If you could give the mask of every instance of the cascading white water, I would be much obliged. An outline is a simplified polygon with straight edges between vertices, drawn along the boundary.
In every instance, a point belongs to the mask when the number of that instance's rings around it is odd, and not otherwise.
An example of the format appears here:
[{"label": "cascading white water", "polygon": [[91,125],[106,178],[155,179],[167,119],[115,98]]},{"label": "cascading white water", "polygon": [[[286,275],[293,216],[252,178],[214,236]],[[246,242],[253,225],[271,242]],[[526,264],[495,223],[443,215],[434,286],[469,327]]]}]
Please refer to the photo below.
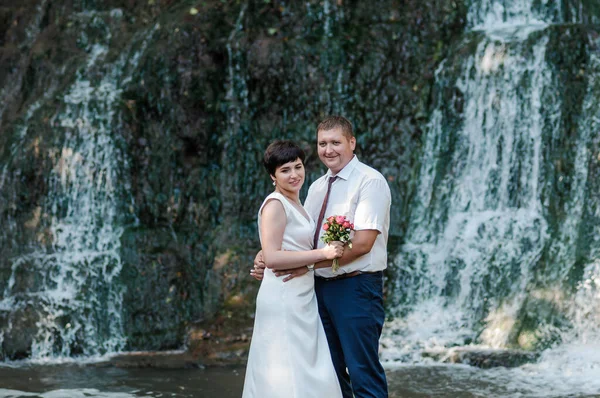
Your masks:
[{"label": "cascading white water", "polygon": [[[446,105],[440,100],[432,118],[425,146],[416,204],[413,211],[406,244],[398,263],[401,268],[409,265],[415,281],[407,285],[411,314],[398,329],[406,333],[414,324],[413,339],[426,347],[432,344],[462,344],[467,339],[476,337],[476,324],[482,314],[487,313],[489,325],[514,321],[524,297],[524,289],[531,277],[531,270],[541,254],[546,238],[546,228],[540,196],[540,177],[542,130],[540,109],[543,90],[552,83],[552,76],[544,61],[547,38],[542,36],[528,54],[519,43],[509,42],[502,43],[486,38],[480,42],[474,55],[465,62],[463,77],[455,84],[464,98],[463,122],[459,132],[448,132],[443,129],[442,107]],[[492,346],[502,346],[507,337],[495,325],[481,335]],[[449,150],[449,134],[455,142],[454,151],[442,169],[439,163]],[[422,329],[431,319],[430,330]],[[431,336],[433,341],[424,340],[423,336]]]},{"label": "cascading white water", "polygon": [[242,109],[248,109],[249,104],[248,96],[247,77],[242,74],[242,69],[243,57],[240,50],[240,44],[237,39],[238,34],[243,30],[243,20],[247,5],[241,6],[241,8],[233,30],[231,32],[226,46],[228,54],[228,63],[229,81],[227,93],[227,99],[232,103],[229,121],[230,126],[238,127],[241,117]]},{"label": "cascading white water", "polygon": [[[326,103],[331,114],[346,114],[345,106],[348,88],[344,82],[348,80],[348,76],[345,76],[344,68],[334,68],[328,74],[333,90],[324,89],[320,91],[321,99],[320,103]],[[333,28],[343,17],[343,8],[332,4],[329,0],[323,1],[323,7],[317,15],[322,22],[324,32],[323,39],[325,47],[331,50],[321,55],[323,59],[324,67],[327,70],[330,64],[333,64],[332,59],[335,55],[334,54],[335,43],[330,43],[333,33]],[[335,96],[330,95],[335,91]],[[306,11],[310,12],[310,8]]]},{"label": "cascading white water", "polygon": [[[551,385],[555,395],[566,394],[576,391],[587,394],[598,394],[600,390],[600,380],[597,376],[600,368],[600,243],[600,226],[594,225],[592,234],[595,238],[595,245],[592,244],[589,257],[593,260],[585,266],[583,276],[577,287],[575,294],[571,297],[555,297],[556,304],[563,307],[571,324],[569,328],[558,331],[561,336],[561,343],[543,352],[538,362],[524,367],[524,371],[528,374],[536,373],[544,375],[543,381]],[[557,275],[550,275],[551,280],[564,277],[576,260],[574,243],[578,240],[579,226],[583,219],[583,207],[587,190],[589,161],[595,157],[589,149],[592,140],[596,139],[600,126],[600,111],[597,105],[597,94],[600,87],[600,59],[597,54],[591,53],[588,65],[589,78],[587,95],[584,100],[581,121],[579,125],[575,158],[575,172],[569,195],[570,200],[566,208],[568,214],[561,230],[560,238],[554,246],[554,252],[564,266],[558,269]],[[596,207],[596,213],[600,213],[600,207]]]},{"label": "cascading white water", "polygon": [[[127,193],[123,189],[126,177],[127,163],[116,146],[112,131],[115,126],[115,112],[123,87],[128,81],[153,32],[144,32],[133,40],[114,63],[100,67],[98,62],[104,59],[111,43],[110,31],[100,16],[90,12],[79,15],[88,25],[105,31],[105,36],[88,48],[89,57],[86,66],[78,71],[76,79],[62,99],[63,106],[49,122],[63,133],[64,141],[58,142],[53,154],[54,168],[48,182],[48,196],[42,210],[47,226],[45,236],[40,238],[40,248],[12,260],[12,272],[0,305],[0,309],[21,316],[25,313],[35,321],[37,333],[32,342],[31,360],[59,359],[80,356],[89,357],[122,350],[126,344],[121,316],[123,288],[117,280],[122,267],[119,251],[122,229],[118,205]],[[102,67],[102,79],[92,79],[93,73]],[[113,10],[110,17],[119,18],[119,10]],[[13,322],[9,316],[9,331]],[[135,51],[131,48],[141,42]]]},{"label": "cascading white water", "polygon": [[[544,158],[544,143],[560,135],[561,107],[561,87],[546,59],[548,39],[547,24],[561,22],[561,3],[557,1],[513,1],[485,0],[471,4],[468,26],[482,33],[471,33],[468,39],[478,39],[476,50],[462,65],[460,78],[453,81],[444,61],[436,71],[437,91],[436,106],[431,117],[423,150],[418,185],[405,244],[395,262],[399,276],[392,295],[394,320],[388,322],[382,341],[382,359],[389,363],[422,362],[422,350],[476,343],[481,347],[506,348],[527,299],[543,298],[567,313],[572,327],[561,331],[550,325],[541,325],[534,339],[544,339],[544,326],[548,335],[561,334],[562,345],[544,352],[539,362],[513,370],[494,370],[484,376],[514,384],[515,389],[531,389],[533,396],[550,396],[568,391],[599,392],[600,384],[589,381],[591,370],[600,366],[600,351],[598,298],[600,271],[597,260],[588,265],[577,293],[570,299],[560,292],[560,283],[576,263],[575,249],[585,201],[590,142],[600,119],[592,96],[599,91],[594,78],[589,79],[589,92],[580,121],[573,177],[570,182],[569,201],[559,233],[550,236],[546,211],[551,159]],[[531,290],[540,258],[547,247],[553,262],[543,277],[545,290]],[[565,375],[582,371],[588,380],[585,388],[575,387],[581,379],[565,379]],[[600,73],[600,68],[591,61],[588,74]],[[531,383],[531,373],[540,376],[540,383]],[[454,96],[449,99],[447,87],[454,88]],[[582,346],[588,347],[585,357],[581,357]],[[592,258],[597,258],[597,248],[592,250]]]},{"label": "cascading white water", "polygon": [[560,22],[564,20],[562,9],[561,2],[556,0],[541,0],[537,1],[527,0],[472,0],[469,9],[467,17],[467,29],[488,31],[511,27],[519,27],[527,29],[528,26],[537,25],[545,25],[551,23]]}]

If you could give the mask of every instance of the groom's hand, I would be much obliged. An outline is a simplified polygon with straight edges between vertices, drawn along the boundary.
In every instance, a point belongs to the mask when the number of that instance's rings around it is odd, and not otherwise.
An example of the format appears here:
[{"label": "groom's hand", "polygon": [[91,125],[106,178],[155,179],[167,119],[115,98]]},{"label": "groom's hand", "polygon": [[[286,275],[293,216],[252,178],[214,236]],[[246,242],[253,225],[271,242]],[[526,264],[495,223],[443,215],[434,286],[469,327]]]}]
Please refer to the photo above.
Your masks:
[{"label": "groom's hand", "polygon": [[302,267],[293,269],[283,270],[275,272],[273,273],[278,277],[285,276],[287,277],[283,279],[283,282],[286,282],[290,280],[303,275],[307,273],[309,269],[305,266]]},{"label": "groom's hand", "polygon": [[265,265],[262,253],[262,250],[257,253],[257,254],[254,260],[254,264],[252,269],[250,271],[250,275],[259,281],[263,281],[262,280],[264,276],[264,271]]}]

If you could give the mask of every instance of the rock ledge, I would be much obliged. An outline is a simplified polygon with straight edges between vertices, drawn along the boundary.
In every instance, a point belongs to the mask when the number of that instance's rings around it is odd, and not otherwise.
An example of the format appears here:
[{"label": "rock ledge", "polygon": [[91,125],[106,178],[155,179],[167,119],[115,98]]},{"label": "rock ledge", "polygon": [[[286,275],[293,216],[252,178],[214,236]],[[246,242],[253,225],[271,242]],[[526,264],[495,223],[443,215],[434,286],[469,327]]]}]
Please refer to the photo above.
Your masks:
[{"label": "rock ledge", "polygon": [[511,349],[491,349],[472,347],[455,347],[447,349],[431,350],[426,350],[421,355],[426,358],[431,358],[437,361],[445,363],[450,363],[465,364],[486,369],[496,367],[517,367],[527,363],[535,362],[540,357],[538,353],[521,350]]}]

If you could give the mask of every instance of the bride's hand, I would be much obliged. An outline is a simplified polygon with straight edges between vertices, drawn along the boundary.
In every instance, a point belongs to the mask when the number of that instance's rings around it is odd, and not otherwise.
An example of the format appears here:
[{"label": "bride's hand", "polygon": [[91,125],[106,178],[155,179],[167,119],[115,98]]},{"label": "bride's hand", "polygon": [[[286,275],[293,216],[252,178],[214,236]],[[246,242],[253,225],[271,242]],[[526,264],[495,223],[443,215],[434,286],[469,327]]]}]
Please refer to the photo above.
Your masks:
[{"label": "bride's hand", "polygon": [[341,257],[343,255],[344,247],[344,243],[339,241],[334,241],[332,242],[331,242],[326,246],[322,249],[324,255],[327,260],[332,260],[332,259]]},{"label": "bride's hand", "polygon": [[255,279],[259,281],[262,281],[264,274],[265,265],[262,250],[257,253],[257,254],[254,261],[253,267],[254,268],[250,270],[250,275]]}]

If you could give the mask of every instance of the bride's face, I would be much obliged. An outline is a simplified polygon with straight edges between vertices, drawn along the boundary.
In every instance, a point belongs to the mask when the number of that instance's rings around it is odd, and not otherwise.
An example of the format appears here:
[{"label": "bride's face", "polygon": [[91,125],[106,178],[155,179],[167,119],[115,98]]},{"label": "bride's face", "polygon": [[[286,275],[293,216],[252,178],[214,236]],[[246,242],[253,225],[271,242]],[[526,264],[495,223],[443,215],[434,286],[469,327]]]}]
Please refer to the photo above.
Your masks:
[{"label": "bride's face", "polygon": [[299,192],[304,182],[305,176],[305,170],[302,162],[299,158],[291,162],[286,163],[276,168],[275,175],[270,177],[276,182],[276,186],[279,190],[293,192]]}]

